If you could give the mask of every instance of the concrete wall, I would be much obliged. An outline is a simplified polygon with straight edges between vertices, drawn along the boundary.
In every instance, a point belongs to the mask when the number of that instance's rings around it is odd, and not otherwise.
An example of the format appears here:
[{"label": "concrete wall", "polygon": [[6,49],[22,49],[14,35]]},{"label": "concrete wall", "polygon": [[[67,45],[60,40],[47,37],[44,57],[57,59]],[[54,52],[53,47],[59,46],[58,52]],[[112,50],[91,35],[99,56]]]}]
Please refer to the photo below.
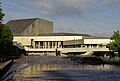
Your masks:
[{"label": "concrete wall", "polygon": [[21,44],[26,46],[27,45],[31,45],[31,40],[35,41],[33,42],[38,41],[62,41],[73,40],[82,39],[82,36],[14,36],[14,37],[13,41],[16,42],[21,43]]},{"label": "concrete wall", "polygon": [[89,45],[96,44],[105,44],[106,45],[110,43],[110,39],[82,39],[80,40],[76,40],[64,41],[64,45],[78,45],[83,44],[81,45],[87,44],[91,44]]},{"label": "concrete wall", "polygon": [[41,33],[53,33],[53,22],[42,19],[38,19],[34,22],[21,33],[21,35],[39,35]]},{"label": "concrete wall", "polygon": [[109,44],[110,43],[110,39],[84,39],[84,44]]},{"label": "concrete wall", "polygon": [[[31,45],[31,40],[35,41],[33,42],[38,41],[65,41],[63,42],[65,46],[66,45],[83,44],[109,44],[110,43],[110,39],[83,39],[82,38],[82,36],[14,36],[14,37],[13,41],[17,41],[17,42],[22,44],[23,45]],[[80,39],[81,39],[83,40],[77,40]]]},{"label": "concrete wall", "polygon": [[84,40],[82,39],[80,40],[75,40],[65,41],[63,42],[65,46],[66,45],[75,45],[80,44],[84,44]]}]

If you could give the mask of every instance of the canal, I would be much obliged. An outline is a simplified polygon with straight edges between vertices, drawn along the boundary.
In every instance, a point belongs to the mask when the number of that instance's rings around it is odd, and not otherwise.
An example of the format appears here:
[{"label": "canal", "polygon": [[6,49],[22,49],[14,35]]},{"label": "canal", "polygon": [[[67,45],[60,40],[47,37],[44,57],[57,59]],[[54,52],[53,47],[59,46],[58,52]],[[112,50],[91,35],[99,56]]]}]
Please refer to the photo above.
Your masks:
[{"label": "canal", "polygon": [[12,65],[9,70],[3,78],[4,81],[120,81],[120,66],[116,65],[93,65],[81,64],[73,61],[68,58],[64,58],[52,56],[29,56]]}]

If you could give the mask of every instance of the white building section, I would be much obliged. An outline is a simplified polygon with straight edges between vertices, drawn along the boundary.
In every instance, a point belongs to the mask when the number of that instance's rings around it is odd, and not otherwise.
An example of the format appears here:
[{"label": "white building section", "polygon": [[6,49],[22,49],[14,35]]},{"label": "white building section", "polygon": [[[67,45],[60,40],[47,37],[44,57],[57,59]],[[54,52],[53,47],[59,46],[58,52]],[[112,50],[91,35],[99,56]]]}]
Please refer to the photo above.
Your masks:
[{"label": "white building section", "polygon": [[75,53],[86,54],[84,55],[92,54],[94,50],[95,51],[109,51],[109,48],[108,50],[107,46],[110,42],[110,39],[109,38],[101,37],[85,36],[14,36],[14,42],[17,42],[21,44],[25,47],[26,51],[27,51],[31,54],[54,54],[54,56],[57,48],[57,51],[61,51],[59,52],[63,54]]},{"label": "white building section", "polygon": [[62,46],[63,41],[74,40],[82,39],[82,36],[14,36],[14,40],[12,41],[20,43],[24,46],[28,47],[29,48],[60,48],[61,44]]}]

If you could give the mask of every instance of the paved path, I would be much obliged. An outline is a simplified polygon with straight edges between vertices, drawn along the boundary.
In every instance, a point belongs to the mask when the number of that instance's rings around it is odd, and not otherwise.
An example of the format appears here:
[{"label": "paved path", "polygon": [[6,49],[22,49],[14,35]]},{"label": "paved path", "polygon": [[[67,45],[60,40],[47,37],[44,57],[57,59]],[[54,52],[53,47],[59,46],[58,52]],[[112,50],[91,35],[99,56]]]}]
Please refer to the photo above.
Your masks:
[{"label": "paved path", "polygon": [[6,62],[1,62],[0,65],[0,69],[1,71],[4,67],[5,69],[5,65],[6,67],[10,62],[11,64],[12,60],[10,60]]}]

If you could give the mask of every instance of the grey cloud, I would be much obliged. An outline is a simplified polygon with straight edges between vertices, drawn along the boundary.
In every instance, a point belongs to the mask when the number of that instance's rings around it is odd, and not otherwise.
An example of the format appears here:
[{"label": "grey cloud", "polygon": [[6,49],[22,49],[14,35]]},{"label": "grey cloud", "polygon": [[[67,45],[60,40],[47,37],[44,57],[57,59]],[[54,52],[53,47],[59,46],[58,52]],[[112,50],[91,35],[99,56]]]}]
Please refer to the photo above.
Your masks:
[{"label": "grey cloud", "polygon": [[104,4],[109,4],[107,5],[113,4],[117,4],[115,3],[120,4],[120,0],[103,0]]},{"label": "grey cloud", "polygon": [[55,15],[69,15],[76,14],[80,14],[84,11],[88,9],[91,5],[92,4],[87,4],[91,1],[89,0],[33,0],[35,1],[32,0],[30,5],[29,3],[25,4],[30,8],[34,8],[35,9],[40,10],[45,13],[49,13]]},{"label": "grey cloud", "polygon": [[[28,0],[21,0],[25,3],[23,3],[25,7],[29,8],[30,9],[35,9],[45,14],[56,15],[66,15],[64,16],[71,15],[69,16],[74,15],[80,15],[85,11],[96,8],[99,8],[99,6],[114,4],[118,3],[116,4],[120,3],[120,0],[29,0],[29,3]],[[13,0],[12,2],[11,0],[11,3],[15,1],[17,0]]]},{"label": "grey cloud", "polygon": [[66,15],[64,16],[69,15],[75,15],[83,13],[84,11],[88,11],[87,10],[96,8],[100,6],[113,4],[118,3],[120,3],[120,0],[32,0],[30,1],[31,3],[32,4],[28,3],[26,3],[27,7],[36,9],[42,11],[44,13],[48,13],[54,15]]}]

